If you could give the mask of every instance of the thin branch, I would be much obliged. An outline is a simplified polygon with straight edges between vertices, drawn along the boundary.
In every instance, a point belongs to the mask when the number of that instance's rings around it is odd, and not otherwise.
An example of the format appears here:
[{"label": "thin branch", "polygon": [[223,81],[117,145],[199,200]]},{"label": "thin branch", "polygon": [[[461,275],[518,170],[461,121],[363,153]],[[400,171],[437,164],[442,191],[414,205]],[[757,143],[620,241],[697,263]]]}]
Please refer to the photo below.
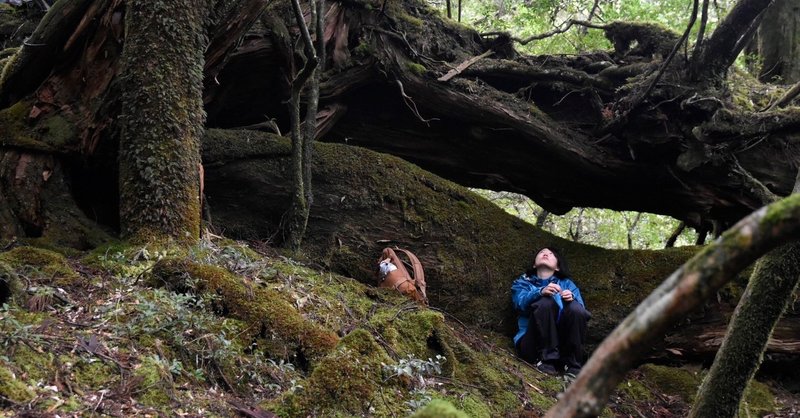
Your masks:
[{"label": "thin branch", "polygon": [[703,43],[706,26],[707,24],[708,16],[709,0],[703,0],[703,6],[701,14],[701,20],[697,36],[695,45],[695,49],[701,48]]},{"label": "thin branch", "polygon": [[678,238],[685,229],[686,227],[686,222],[681,221],[676,228],[675,228],[665,244],[665,248],[673,248]]},{"label": "thin branch", "polygon": [[[599,6],[600,0],[594,0],[593,6],[592,7],[586,19],[586,22],[591,22],[598,10],[600,10]],[[579,33],[583,34],[584,35],[588,32],[587,28],[589,28],[587,26],[583,26],[579,29]]]},{"label": "thin branch", "polygon": [[437,79],[439,81],[448,81],[479,60],[492,55],[494,51],[488,50],[482,54],[471,58],[461,63],[456,68],[452,69],[447,73],[443,76]]},{"label": "thin branch", "polygon": [[303,39],[304,49],[306,56],[306,61],[302,69],[291,85],[294,90],[295,89],[301,90],[306,80],[310,77],[316,66],[318,60],[309,31],[304,19],[302,11],[300,7],[299,0],[292,0],[291,2],[295,18],[301,32],[301,38]]},{"label": "thin branch", "polygon": [[764,206],[765,205],[774,202],[780,199],[780,197],[776,195],[765,186],[762,182],[757,179],[749,172],[741,166],[737,158],[733,155],[733,165],[732,172],[738,174],[744,186],[758,198]]},{"label": "thin branch", "polygon": [[[555,35],[563,33],[570,29],[573,25],[577,25],[597,29],[606,29],[606,25],[598,25],[587,21],[572,19],[570,19],[564,27],[555,29],[551,31],[542,34],[534,35],[524,39],[512,36],[511,39],[516,42],[522,45],[525,45],[535,40],[539,40],[551,37]],[[480,35],[482,37],[504,35],[508,32],[487,32]]]},{"label": "thin branch", "polygon": [[598,416],[611,393],[627,372],[638,360],[653,340],[710,298],[739,272],[768,251],[784,243],[796,240],[800,233],[800,195],[793,195],[780,201],[757,210],[742,220],[672,274],[615,329],[595,351],[577,378],[554,407],[549,410],[546,417],[581,417]]},{"label": "thin branch", "polygon": [[406,105],[419,120],[424,123],[430,125],[428,124],[432,121],[440,120],[437,118],[426,119],[421,116],[415,103],[412,98],[405,93],[403,85],[401,81],[397,80],[395,81],[399,87],[402,96]]},{"label": "thin branch", "polygon": [[766,110],[767,111],[775,110],[777,108],[781,108],[785,107],[795,99],[800,93],[800,81],[792,86],[789,90],[785,92],[783,96],[775,102],[769,106]]},{"label": "thin branch", "polygon": [[747,29],[735,45],[728,57],[728,66],[732,65],[736,58],[747,45],[755,34],[758,29],[765,14],[766,9],[756,16],[756,17],[749,25]]}]

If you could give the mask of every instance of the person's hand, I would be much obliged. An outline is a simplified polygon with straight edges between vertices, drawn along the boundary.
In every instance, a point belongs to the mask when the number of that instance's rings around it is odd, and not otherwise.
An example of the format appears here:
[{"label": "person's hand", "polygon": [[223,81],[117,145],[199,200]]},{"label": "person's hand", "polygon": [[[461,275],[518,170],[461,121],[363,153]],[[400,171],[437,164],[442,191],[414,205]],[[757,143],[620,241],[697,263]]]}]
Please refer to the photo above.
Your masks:
[{"label": "person's hand", "polygon": [[557,293],[561,292],[561,289],[559,285],[555,283],[550,283],[542,289],[541,293],[545,296],[552,296],[556,294]]},{"label": "person's hand", "polygon": [[561,296],[564,301],[569,302],[573,301],[574,299],[573,293],[569,290],[567,289],[560,292]]}]

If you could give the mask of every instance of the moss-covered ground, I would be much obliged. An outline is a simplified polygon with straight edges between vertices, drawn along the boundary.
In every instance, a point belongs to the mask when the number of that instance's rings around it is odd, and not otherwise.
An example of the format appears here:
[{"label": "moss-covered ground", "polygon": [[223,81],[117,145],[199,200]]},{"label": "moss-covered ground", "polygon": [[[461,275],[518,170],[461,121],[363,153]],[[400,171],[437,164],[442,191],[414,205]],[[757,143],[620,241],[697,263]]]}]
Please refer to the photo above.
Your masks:
[{"label": "moss-covered ground", "polygon": [[[465,325],[445,312],[420,306],[393,292],[364,285],[356,280],[304,265],[283,256],[266,256],[236,241],[205,240],[190,249],[141,247],[112,244],[78,255],[71,251],[68,257],[50,250],[21,246],[0,253],[4,282],[17,290],[0,311],[0,417],[27,413],[67,416],[105,415],[124,416],[232,416],[242,411],[275,413],[279,416],[371,416],[464,417],[539,416],[552,405],[568,383],[563,377],[547,377],[516,358],[508,349],[506,337]],[[631,373],[612,398],[603,416],[680,416],[686,412],[702,375],[686,369],[647,365]],[[752,384],[741,412],[760,417],[778,408],[773,389],[757,381]]]}]

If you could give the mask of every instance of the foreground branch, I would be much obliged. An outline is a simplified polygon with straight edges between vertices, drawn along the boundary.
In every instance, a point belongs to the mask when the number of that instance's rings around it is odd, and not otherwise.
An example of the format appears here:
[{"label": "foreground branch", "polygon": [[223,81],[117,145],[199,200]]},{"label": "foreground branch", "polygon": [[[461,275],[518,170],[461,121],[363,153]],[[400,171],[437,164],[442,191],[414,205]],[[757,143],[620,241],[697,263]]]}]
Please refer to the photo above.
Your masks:
[{"label": "foreground branch", "polygon": [[690,417],[735,417],[746,388],[758,369],[768,342],[779,320],[791,302],[800,277],[800,243],[794,242],[772,251],[759,260],[751,276],[748,285],[732,318],[726,335],[709,372],[698,391],[697,400],[691,411]]},{"label": "foreground branch", "polygon": [[[719,417],[735,417],[745,390],[760,365],[769,341],[781,317],[794,297],[794,292],[800,280],[800,242],[794,242],[770,252],[759,260],[751,276],[746,289],[731,319],[727,332],[710,370],[698,391],[697,401],[691,410],[690,417],[714,416]],[[765,203],[777,201],[776,196],[765,195]]]},{"label": "foreground branch", "polygon": [[556,405],[548,412],[547,417],[577,416],[584,417],[599,415],[610,394],[653,340],[708,299],[736,274],[772,248],[795,239],[800,235],[800,195],[793,195],[785,199],[760,209],[743,219],[713,243],[675,272],[629,315],[605,340],[596,350],[576,380]]}]

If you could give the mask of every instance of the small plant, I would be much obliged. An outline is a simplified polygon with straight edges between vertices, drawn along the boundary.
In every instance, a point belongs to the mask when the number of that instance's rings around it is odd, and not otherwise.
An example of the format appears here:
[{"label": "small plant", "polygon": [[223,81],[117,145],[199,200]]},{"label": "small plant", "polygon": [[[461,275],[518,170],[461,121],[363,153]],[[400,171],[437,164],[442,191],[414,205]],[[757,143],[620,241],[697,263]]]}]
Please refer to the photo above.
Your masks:
[{"label": "small plant", "polygon": [[411,392],[412,398],[404,403],[408,405],[412,412],[420,409],[426,405],[432,400],[431,395],[427,391],[420,389],[416,389]]},{"label": "small plant", "polygon": [[41,343],[41,336],[33,331],[35,325],[29,324],[24,324],[16,319],[16,314],[22,311],[11,305],[3,304],[0,310],[0,346],[6,347],[10,347],[19,343],[24,343],[28,344],[35,343]]},{"label": "small plant", "polygon": [[441,363],[447,360],[445,357],[437,354],[435,359],[428,358],[427,360],[418,359],[408,354],[408,359],[401,359],[398,364],[390,365],[382,364],[385,371],[392,373],[387,379],[395,377],[407,382],[413,389],[423,389],[427,386],[426,377],[441,374]]}]

